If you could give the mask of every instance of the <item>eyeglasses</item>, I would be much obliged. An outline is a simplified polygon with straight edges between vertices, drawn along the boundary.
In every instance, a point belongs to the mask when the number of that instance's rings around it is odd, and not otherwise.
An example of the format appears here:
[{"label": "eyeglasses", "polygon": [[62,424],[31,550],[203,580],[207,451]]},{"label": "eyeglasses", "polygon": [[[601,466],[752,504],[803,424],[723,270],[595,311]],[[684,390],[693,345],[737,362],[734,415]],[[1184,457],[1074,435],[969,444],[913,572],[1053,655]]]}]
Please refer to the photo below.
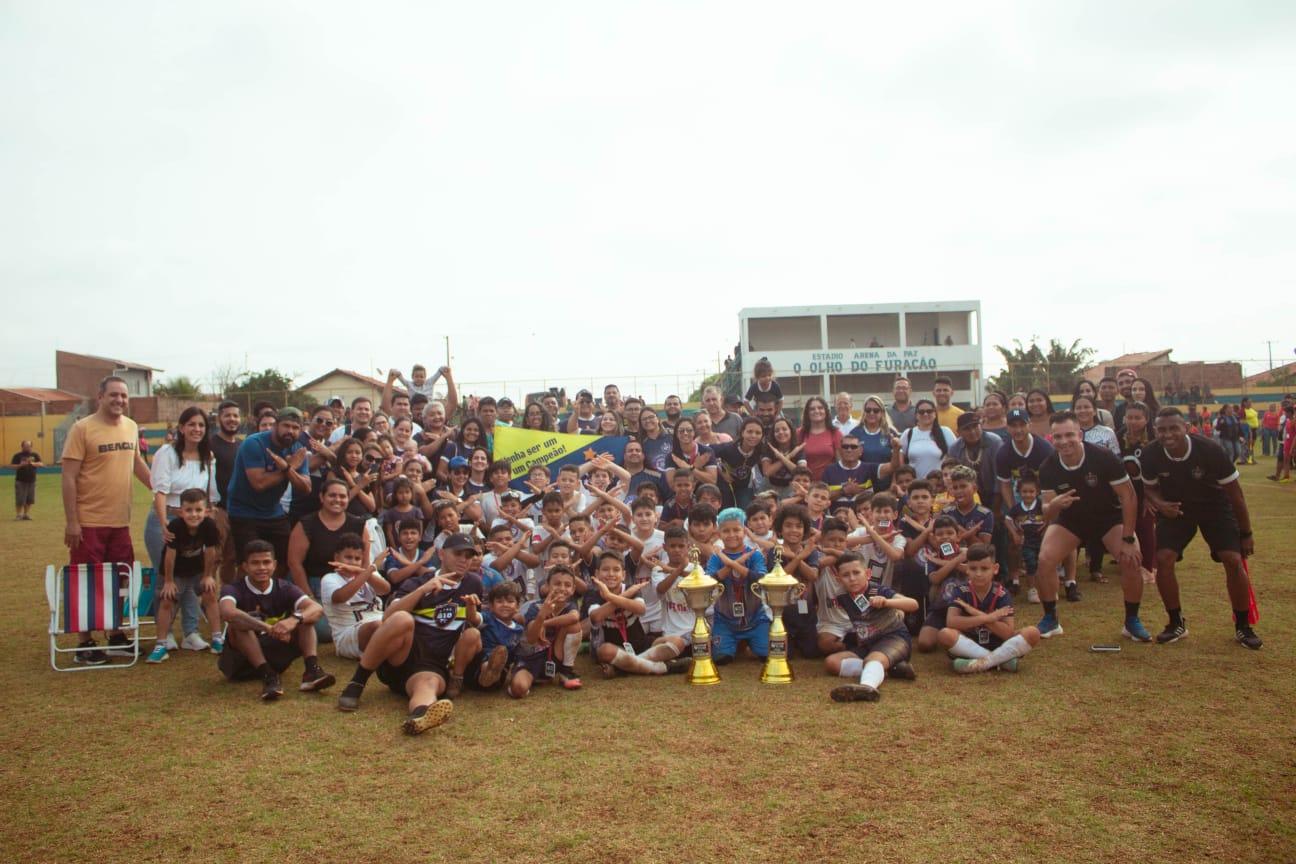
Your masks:
[{"label": "eyeglasses", "polygon": [[316,417],[313,422],[319,425],[331,426],[335,426],[335,422],[332,418]]},{"label": "eyeglasses", "polygon": [[929,414],[936,414],[935,409],[919,409],[915,412],[920,415]]},{"label": "eyeglasses", "polygon": [[855,444],[842,443],[840,446],[842,450],[852,450],[861,449],[861,445]]},{"label": "eyeglasses", "polygon": [[874,407],[868,407],[864,409],[864,413],[869,414],[880,414],[882,409]]}]

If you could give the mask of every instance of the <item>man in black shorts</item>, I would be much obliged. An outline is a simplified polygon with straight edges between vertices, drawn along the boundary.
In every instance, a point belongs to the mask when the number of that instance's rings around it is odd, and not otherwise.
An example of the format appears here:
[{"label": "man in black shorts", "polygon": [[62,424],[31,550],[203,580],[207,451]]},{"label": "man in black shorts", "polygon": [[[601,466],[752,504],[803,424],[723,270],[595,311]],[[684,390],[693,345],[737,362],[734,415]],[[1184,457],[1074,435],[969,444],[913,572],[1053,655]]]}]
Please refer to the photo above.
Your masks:
[{"label": "man in black shorts", "polygon": [[1172,643],[1188,633],[1181,611],[1175,565],[1199,529],[1211,550],[1212,558],[1223,564],[1235,625],[1235,641],[1256,651],[1264,644],[1250,626],[1251,584],[1242,559],[1255,553],[1248,508],[1232,460],[1217,443],[1201,435],[1187,433],[1186,421],[1178,408],[1168,407],[1159,410],[1155,423],[1156,442],[1143,447],[1140,462],[1147,498],[1157,511],[1157,584],[1169,616],[1169,624],[1157,637],[1158,643]]},{"label": "man in black shorts", "polygon": [[1136,641],[1151,642],[1151,636],[1138,618],[1143,587],[1138,543],[1135,534],[1137,498],[1123,464],[1109,449],[1085,442],[1074,412],[1062,411],[1050,416],[1053,453],[1041,464],[1039,478],[1047,524],[1042,542],[1037,571],[1037,586],[1045,613],[1038,626],[1042,638],[1063,634],[1057,618],[1058,566],[1082,545],[1101,543],[1119,564],[1125,601],[1124,635]]},{"label": "man in black shorts", "polygon": [[377,670],[380,679],[395,693],[408,698],[410,712],[402,727],[407,734],[419,734],[443,723],[453,711],[453,702],[440,698],[450,680],[449,659],[461,638],[473,641],[480,650],[480,631],[466,625],[468,615],[466,598],[472,594],[480,605],[483,589],[479,576],[467,572],[477,552],[466,535],[454,533],[446,541],[441,550],[443,568],[404,579],[393,592],[385,610],[383,622],[367,643],[354,676],[339,697],[338,710],[355,711],[370,675]]}]

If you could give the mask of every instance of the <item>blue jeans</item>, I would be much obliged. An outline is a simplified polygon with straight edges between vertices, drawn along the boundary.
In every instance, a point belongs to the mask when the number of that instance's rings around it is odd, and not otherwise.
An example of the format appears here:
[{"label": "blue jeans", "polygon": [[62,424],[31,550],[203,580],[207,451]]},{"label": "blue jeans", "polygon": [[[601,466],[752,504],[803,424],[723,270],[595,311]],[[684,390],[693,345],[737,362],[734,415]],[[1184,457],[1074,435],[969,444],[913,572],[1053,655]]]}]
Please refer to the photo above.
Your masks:
[{"label": "blue jeans", "polygon": [[[155,572],[155,598],[163,580],[163,556],[165,545],[161,525],[154,509],[150,507],[145,527],[144,538],[146,549]],[[198,632],[200,603],[197,594],[192,590],[182,590],[179,594],[178,603],[184,636]],[[156,598],[152,612],[156,613]]]},{"label": "blue jeans", "polygon": [[1276,429],[1262,428],[1260,431],[1263,450],[1263,455],[1267,457],[1271,455],[1271,451],[1275,452],[1278,445],[1278,435]]},{"label": "blue jeans", "polygon": [[731,659],[736,655],[739,642],[746,641],[753,655],[762,659],[768,656],[770,622],[764,612],[745,629],[739,629],[731,622],[719,615],[715,617],[713,628],[713,651],[716,659]]}]

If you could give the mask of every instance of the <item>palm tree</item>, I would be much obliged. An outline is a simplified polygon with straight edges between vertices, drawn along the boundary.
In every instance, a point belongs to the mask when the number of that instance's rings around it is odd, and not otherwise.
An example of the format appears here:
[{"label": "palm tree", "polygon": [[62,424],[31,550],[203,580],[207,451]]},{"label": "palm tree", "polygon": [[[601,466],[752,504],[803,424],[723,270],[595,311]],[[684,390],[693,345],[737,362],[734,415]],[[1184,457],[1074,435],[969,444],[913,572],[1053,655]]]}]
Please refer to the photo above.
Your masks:
[{"label": "palm tree", "polygon": [[1034,388],[1042,388],[1051,393],[1069,393],[1093,354],[1093,349],[1082,346],[1079,338],[1067,346],[1056,339],[1049,339],[1047,350],[1040,348],[1038,336],[1032,336],[1029,345],[1025,345],[1019,340],[1013,340],[1012,347],[994,346],[1003,359],[1006,368],[986,381],[989,387],[1009,394]]}]

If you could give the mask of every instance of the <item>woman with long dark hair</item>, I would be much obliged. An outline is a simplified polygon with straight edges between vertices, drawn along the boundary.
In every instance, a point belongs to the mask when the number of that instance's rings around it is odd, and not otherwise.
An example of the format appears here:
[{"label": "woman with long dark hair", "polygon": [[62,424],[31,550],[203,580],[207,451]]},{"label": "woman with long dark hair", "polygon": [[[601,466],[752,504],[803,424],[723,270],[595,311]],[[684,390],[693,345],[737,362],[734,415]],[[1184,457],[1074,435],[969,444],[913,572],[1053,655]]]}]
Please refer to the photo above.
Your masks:
[{"label": "woman with long dark hair", "polygon": [[1146,504],[1141,463],[1142,450],[1152,442],[1151,424],[1157,413],[1150,406],[1140,401],[1126,402],[1124,417],[1125,427],[1121,440],[1121,452],[1122,460],[1136,492],[1138,511],[1136,531],[1142,558],[1142,570],[1145,583],[1155,581],[1156,561],[1156,512]]},{"label": "woman with long dark hair", "polygon": [[672,434],[671,465],[666,472],[667,484],[673,484],[674,473],[679,468],[691,468],[695,480],[695,485],[706,483],[716,484],[717,470],[712,463],[713,453],[712,448],[697,441],[695,424],[692,418],[680,418]]},{"label": "woman with long dark hair", "polygon": [[937,422],[936,404],[931,399],[921,398],[915,404],[915,424],[901,436],[901,450],[907,464],[912,465],[918,478],[925,478],[930,472],[938,470],[955,441],[954,433]]},{"label": "woman with long dark hair", "polygon": [[770,425],[769,431],[763,443],[760,461],[761,471],[766,483],[777,493],[780,499],[788,497],[791,491],[791,475],[800,463],[805,463],[800,454],[804,446],[796,442],[796,430],[787,418],[779,414]]},{"label": "woman with long dark hair", "polygon": [[553,419],[539,402],[529,402],[526,406],[522,420],[521,428],[529,430],[555,432]]},{"label": "woman with long dark hair", "polygon": [[1051,398],[1047,392],[1035,387],[1026,393],[1026,409],[1028,414],[1030,430],[1034,434],[1049,441],[1051,437],[1051,427],[1049,419],[1055,410]]},{"label": "woman with long dark hair", "polygon": [[807,399],[803,408],[802,423],[798,433],[798,443],[803,445],[803,457],[814,481],[819,481],[828,465],[838,458],[838,451],[842,436],[841,431],[832,425],[830,409],[826,400],[818,396],[812,396]]}]

